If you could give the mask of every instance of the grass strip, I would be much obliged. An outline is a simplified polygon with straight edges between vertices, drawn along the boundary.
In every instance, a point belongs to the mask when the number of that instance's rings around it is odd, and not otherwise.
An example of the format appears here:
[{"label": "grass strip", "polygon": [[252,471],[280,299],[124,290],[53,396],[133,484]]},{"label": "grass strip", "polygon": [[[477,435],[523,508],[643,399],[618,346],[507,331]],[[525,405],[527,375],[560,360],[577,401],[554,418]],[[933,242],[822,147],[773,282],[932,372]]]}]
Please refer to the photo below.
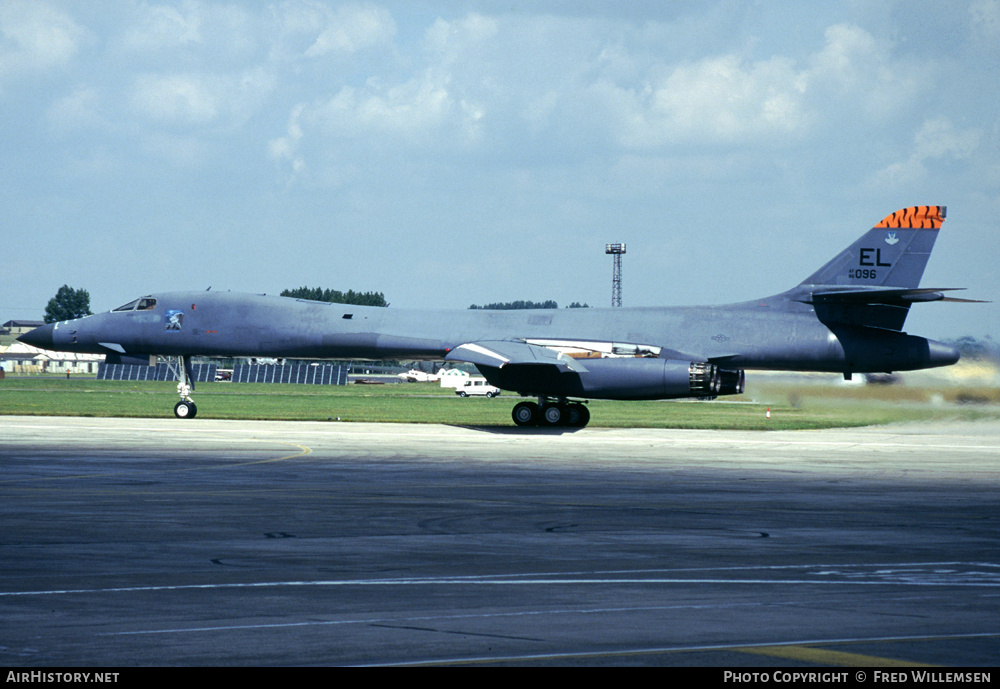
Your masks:
[{"label": "grass strip", "polygon": [[[994,389],[917,388],[905,386],[852,387],[847,389],[815,385],[797,386],[762,386],[753,395],[702,402],[692,400],[623,402],[596,400],[590,401],[591,427],[680,428],[734,430],[795,430],[858,426],[946,419],[1000,418],[1000,393]],[[193,396],[198,406],[198,418],[214,419],[421,423],[485,426],[513,426],[510,410],[519,397],[508,394],[492,399],[473,397],[463,399],[433,383],[331,386],[199,383]],[[172,418],[176,384],[167,382],[101,381],[89,378],[9,377],[0,383],[0,415],[39,415],[66,416]]]}]

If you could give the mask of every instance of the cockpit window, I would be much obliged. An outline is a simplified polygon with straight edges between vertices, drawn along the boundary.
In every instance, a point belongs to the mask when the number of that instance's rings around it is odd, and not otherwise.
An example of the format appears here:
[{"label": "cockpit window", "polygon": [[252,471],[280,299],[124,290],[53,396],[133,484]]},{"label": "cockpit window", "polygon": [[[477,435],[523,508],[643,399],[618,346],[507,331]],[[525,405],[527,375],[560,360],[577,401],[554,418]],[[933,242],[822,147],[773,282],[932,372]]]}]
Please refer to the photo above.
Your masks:
[{"label": "cockpit window", "polygon": [[136,307],[140,300],[137,299],[113,310],[114,312],[118,312],[131,311]]},{"label": "cockpit window", "polygon": [[157,303],[155,298],[149,297],[144,297],[130,302],[113,310],[115,312],[126,312],[135,310],[140,311],[144,311],[153,310]]}]

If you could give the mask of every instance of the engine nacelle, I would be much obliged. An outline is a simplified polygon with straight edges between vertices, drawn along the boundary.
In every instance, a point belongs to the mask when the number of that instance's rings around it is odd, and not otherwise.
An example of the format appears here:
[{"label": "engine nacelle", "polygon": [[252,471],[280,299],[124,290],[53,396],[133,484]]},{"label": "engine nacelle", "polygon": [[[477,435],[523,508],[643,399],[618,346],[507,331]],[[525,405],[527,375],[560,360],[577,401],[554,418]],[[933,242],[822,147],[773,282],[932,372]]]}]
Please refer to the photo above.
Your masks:
[{"label": "engine nacelle", "polygon": [[600,399],[630,400],[705,397],[742,393],[744,388],[744,371],[723,369],[714,364],[657,358],[609,358],[587,359],[582,362],[588,371],[582,373],[558,371],[555,367],[513,364],[498,368],[478,366],[490,384],[527,395],[539,395],[557,397],[582,397]]},{"label": "engine nacelle", "polygon": [[745,371],[741,369],[735,369],[737,370],[717,368],[720,384],[719,395],[742,394],[745,389]]}]

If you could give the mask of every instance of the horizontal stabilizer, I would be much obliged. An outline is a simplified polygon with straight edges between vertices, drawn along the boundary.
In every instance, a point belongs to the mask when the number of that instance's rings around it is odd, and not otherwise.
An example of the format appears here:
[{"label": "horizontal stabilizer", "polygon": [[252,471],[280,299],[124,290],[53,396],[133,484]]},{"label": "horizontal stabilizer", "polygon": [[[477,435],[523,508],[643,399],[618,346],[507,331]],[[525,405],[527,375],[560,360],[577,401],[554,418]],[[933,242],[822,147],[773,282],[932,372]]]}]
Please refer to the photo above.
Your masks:
[{"label": "horizontal stabilizer", "polygon": [[984,303],[979,300],[964,299],[944,296],[943,292],[964,290],[966,288],[914,288],[910,289],[902,288],[898,289],[888,288],[870,288],[857,290],[835,290],[814,292],[806,303],[823,304],[880,304],[906,306],[915,303],[942,301],[970,303]]}]

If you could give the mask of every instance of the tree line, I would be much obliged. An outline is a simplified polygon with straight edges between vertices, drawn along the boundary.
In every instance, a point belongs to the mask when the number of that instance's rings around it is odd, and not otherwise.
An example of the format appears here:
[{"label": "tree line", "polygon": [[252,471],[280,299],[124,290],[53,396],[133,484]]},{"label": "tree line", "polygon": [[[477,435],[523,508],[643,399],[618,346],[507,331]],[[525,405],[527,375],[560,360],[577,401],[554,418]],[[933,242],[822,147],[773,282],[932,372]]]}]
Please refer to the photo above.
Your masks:
[{"label": "tree line", "polygon": [[390,306],[382,292],[356,292],[352,289],[345,292],[317,287],[313,288],[305,287],[294,289],[286,289],[281,292],[279,296],[316,301],[367,306],[386,307]]},{"label": "tree line", "polygon": [[[517,301],[498,303],[491,303],[483,305],[472,304],[468,308],[472,310],[516,310],[539,309],[555,309],[560,308],[555,300],[548,300],[540,302],[536,302],[528,300],[517,300]],[[589,308],[589,305],[585,303],[574,302],[565,308]]]}]

